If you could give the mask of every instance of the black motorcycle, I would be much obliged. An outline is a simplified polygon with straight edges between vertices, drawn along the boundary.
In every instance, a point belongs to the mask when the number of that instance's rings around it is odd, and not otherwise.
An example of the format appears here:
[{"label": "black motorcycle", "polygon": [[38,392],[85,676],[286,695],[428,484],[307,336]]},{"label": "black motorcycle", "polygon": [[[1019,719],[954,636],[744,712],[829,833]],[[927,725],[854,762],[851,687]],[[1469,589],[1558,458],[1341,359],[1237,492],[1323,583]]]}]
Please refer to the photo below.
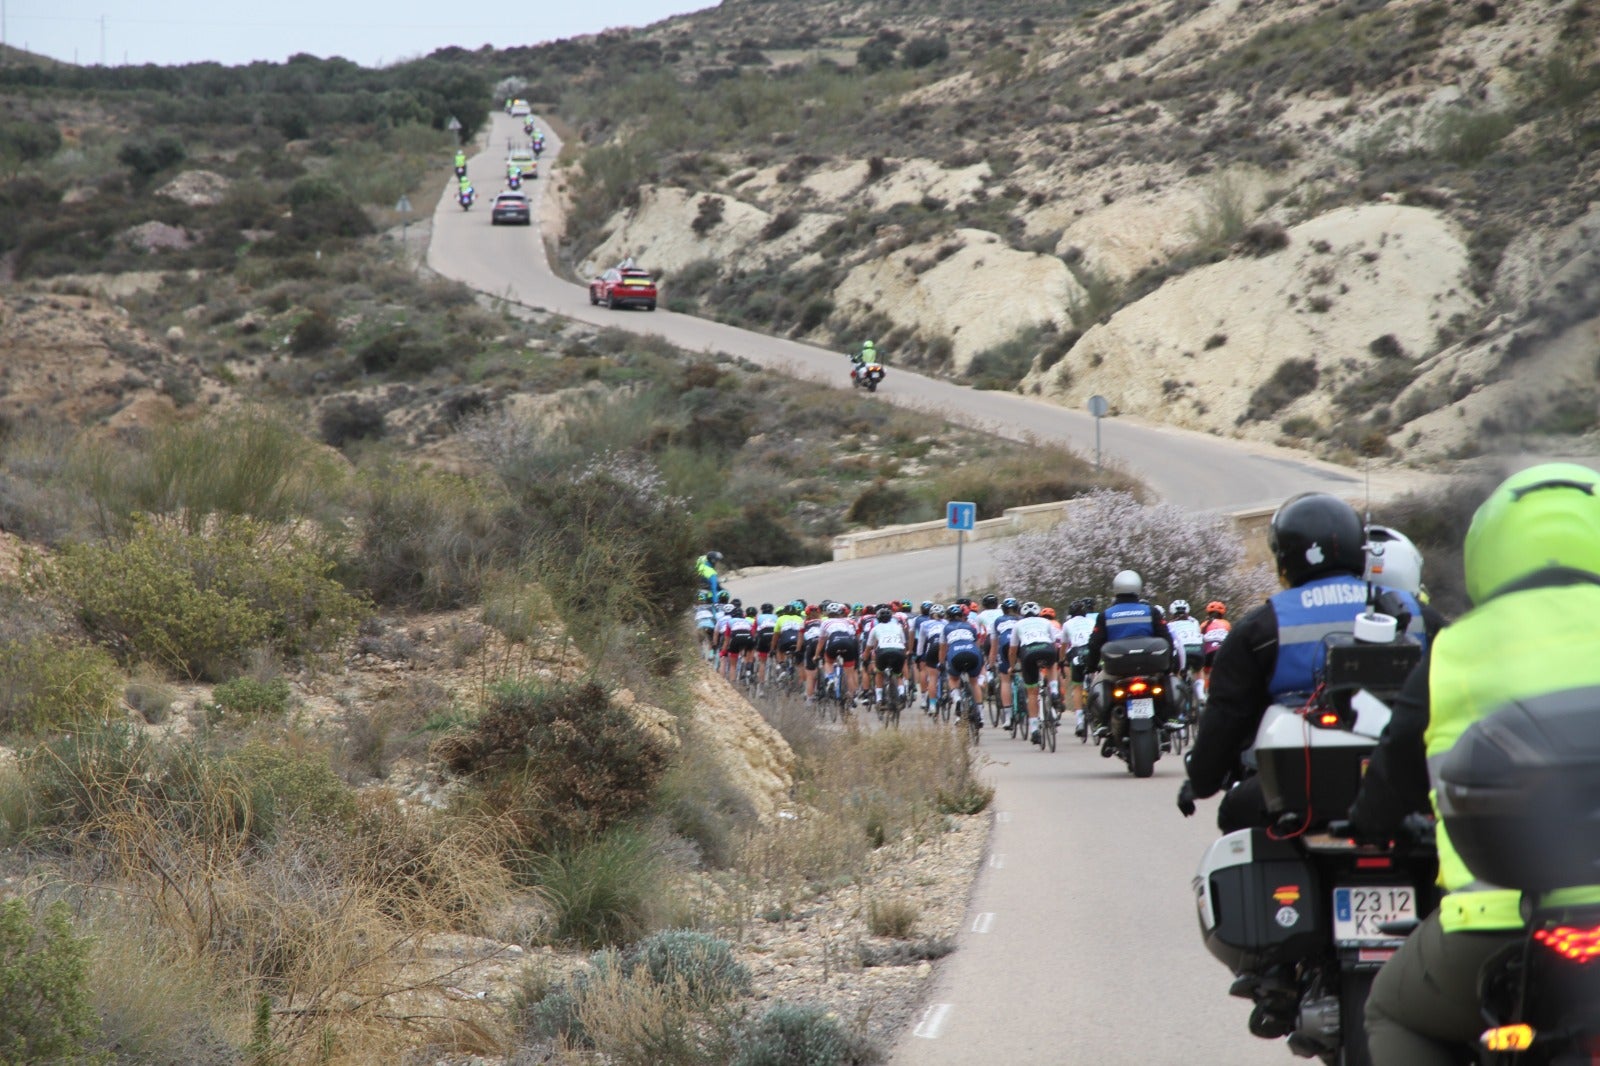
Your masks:
[{"label": "black motorcycle", "polygon": [[1101,744],[1101,756],[1122,758],[1135,777],[1150,778],[1161,753],[1163,725],[1173,717],[1173,705],[1168,687],[1171,650],[1166,640],[1156,637],[1141,637],[1107,641],[1101,648],[1101,677],[1091,697],[1100,705],[1097,717],[1110,731]]},{"label": "black motorcycle", "polygon": [[1567,1066],[1600,1063],[1600,904],[1586,902],[1589,892],[1564,901],[1550,894],[1600,884],[1600,688],[1558,692],[1509,704],[1469,727],[1439,765],[1435,780],[1439,813],[1456,851],[1476,879],[1522,892],[1528,933],[1486,965],[1480,977],[1485,1027],[1479,1047],[1480,1062],[1530,1066]]},{"label": "black motorcycle", "polygon": [[1385,643],[1367,643],[1343,634],[1328,638],[1322,684],[1316,696],[1299,706],[1275,705],[1264,716],[1252,751],[1267,808],[1277,823],[1270,829],[1248,829],[1226,834],[1207,849],[1193,883],[1202,937],[1208,950],[1236,975],[1229,993],[1255,1002],[1249,1030],[1262,1039],[1286,1038],[1291,1052],[1335,1066],[1365,1066],[1369,1061],[1362,1015],[1375,974],[1437,901],[1433,884],[1438,860],[1425,819],[1414,822],[1403,840],[1380,845],[1357,843],[1330,829],[1354,801],[1364,767],[1389,716],[1387,705],[1421,655],[1420,644],[1407,636]]}]

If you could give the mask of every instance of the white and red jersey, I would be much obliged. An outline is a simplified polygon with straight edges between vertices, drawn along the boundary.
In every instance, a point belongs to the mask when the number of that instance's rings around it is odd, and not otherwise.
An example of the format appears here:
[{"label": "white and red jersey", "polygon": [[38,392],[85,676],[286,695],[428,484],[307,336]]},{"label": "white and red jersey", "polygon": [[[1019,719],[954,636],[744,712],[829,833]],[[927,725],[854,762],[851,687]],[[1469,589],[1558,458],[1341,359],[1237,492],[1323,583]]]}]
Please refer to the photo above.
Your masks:
[{"label": "white and red jersey", "polygon": [[1231,624],[1227,619],[1209,619],[1202,627],[1202,643],[1204,650],[1208,653],[1216,651],[1226,638],[1231,628]]},{"label": "white and red jersey", "polygon": [[819,618],[805,620],[802,630],[802,637],[803,641],[811,641],[817,639],[818,634],[823,623],[823,620]]},{"label": "white and red jersey", "polygon": [[739,616],[730,616],[726,623],[728,636],[749,635],[755,632],[755,620],[747,617]]},{"label": "white and red jersey", "polygon": [[853,641],[857,639],[856,625],[853,619],[845,618],[830,618],[821,623],[820,638],[824,646],[830,641],[840,637],[847,637]]}]

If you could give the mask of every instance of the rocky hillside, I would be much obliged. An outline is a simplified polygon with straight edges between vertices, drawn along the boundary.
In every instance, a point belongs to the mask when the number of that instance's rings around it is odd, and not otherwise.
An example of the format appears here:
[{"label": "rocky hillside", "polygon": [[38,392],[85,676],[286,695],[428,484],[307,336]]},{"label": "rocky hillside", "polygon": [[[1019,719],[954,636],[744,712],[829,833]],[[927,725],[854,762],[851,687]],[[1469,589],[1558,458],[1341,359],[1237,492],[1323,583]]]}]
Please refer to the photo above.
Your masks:
[{"label": "rocky hillside", "polygon": [[[1079,406],[1095,392],[1109,396],[1116,412],[1340,454],[1397,455],[1423,460],[1474,454],[1513,434],[1591,434],[1596,424],[1600,216],[1589,205],[1600,155],[1600,5],[1587,0],[1524,4],[1430,0],[1155,0],[1097,5],[996,0],[980,4],[727,0],[715,9],[649,28],[504,56],[588,145],[579,168],[568,172],[575,204],[567,249],[579,271],[630,253],[665,274],[669,305],[842,347],[872,335],[894,360]],[[1582,448],[1581,441],[1534,442],[1532,450]]]}]

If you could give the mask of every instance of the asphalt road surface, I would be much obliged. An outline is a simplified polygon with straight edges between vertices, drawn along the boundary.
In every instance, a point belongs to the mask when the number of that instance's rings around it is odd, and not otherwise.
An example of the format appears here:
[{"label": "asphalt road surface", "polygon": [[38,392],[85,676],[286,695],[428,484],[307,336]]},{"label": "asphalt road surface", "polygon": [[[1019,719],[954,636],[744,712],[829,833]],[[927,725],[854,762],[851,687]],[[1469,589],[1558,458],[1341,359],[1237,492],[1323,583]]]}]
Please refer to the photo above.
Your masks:
[{"label": "asphalt road surface", "polygon": [[[1247,1035],[1248,1003],[1226,997],[1230,974],[1206,953],[1199,938],[1190,882],[1203,850],[1214,837],[1214,802],[1187,821],[1173,807],[1181,772],[1177,758],[1163,757],[1153,779],[1135,780],[1118,760],[1105,760],[1064,731],[1055,755],[986,730],[982,745],[996,792],[992,851],[977,883],[958,952],[941,962],[926,1006],[893,1053],[895,1064],[1145,1064],[1183,1066],[1290,1062],[1286,1048]],[[561,142],[548,130],[541,179],[523,183],[535,202],[533,227],[490,227],[487,205],[500,187],[507,139],[522,133],[508,117],[496,115],[484,150],[469,162],[481,199],[474,211],[461,212],[447,187],[436,211],[428,262],[435,270],[493,295],[597,324],[657,334],[689,350],[731,353],[799,378],[848,388],[843,355],[670,312],[623,312],[590,307],[585,290],[555,276],[547,265],[540,225],[540,201]],[[1103,452],[1167,498],[1194,509],[1270,505],[1307,488],[1359,494],[1359,475],[1291,453],[1115,418],[1103,424]],[[747,601],[834,594],[862,600],[931,596],[955,589],[955,549],[947,548],[809,567],[736,580],[734,590]],[[1010,394],[976,392],[893,368],[877,397],[1015,436],[1061,441],[1092,454],[1095,428],[1090,417]],[[985,585],[995,541],[967,545],[963,555],[966,589]]]},{"label": "asphalt road surface", "polygon": [[[669,311],[612,310],[589,305],[587,290],[555,275],[544,252],[542,203],[562,141],[548,128],[540,179],[522,183],[532,200],[534,223],[528,227],[492,227],[488,205],[503,185],[504,159],[510,140],[524,140],[519,123],[497,112],[483,140],[486,146],[469,160],[469,172],[479,193],[479,205],[465,213],[455,204],[453,179],[441,190],[427,262],[434,270],[492,295],[595,324],[659,335],[689,351],[731,354],[794,377],[848,389],[848,362],[843,354]],[[1321,489],[1350,496],[1362,494],[1362,474],[1271,446],[1227,440],[1123,417],[1101,419],[1101,449],[1105,462],[1119,464],[1164,498],[1194,509],[1272,506],[1298,491]],[[894,367],[894,352],[885,352],[890,374],[875,396],[884,402],[907,406],[1014,438],[1066,443],[1087,456],[1095,454],[1095,421],[1090,415],[1010,393],[977,391]],[[1379,472],[1371,483],[1375,496],[1387,495],[1398,485]],[[670,277],[662,293],[670,298]]]}]

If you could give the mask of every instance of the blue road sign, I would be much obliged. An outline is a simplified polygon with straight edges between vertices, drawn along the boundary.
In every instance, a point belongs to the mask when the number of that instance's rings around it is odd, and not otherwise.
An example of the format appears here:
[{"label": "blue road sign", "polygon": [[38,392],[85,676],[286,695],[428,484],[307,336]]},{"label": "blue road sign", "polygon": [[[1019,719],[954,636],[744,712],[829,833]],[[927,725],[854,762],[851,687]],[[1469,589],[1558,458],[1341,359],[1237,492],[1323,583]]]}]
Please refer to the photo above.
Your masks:
[{"label": "blue road sign", "polygon": [[960,502],[952,501],[947,503],[947,528],[951,530],[970,531],[974,528],[976,511],[976,506],[974,502]]}]

